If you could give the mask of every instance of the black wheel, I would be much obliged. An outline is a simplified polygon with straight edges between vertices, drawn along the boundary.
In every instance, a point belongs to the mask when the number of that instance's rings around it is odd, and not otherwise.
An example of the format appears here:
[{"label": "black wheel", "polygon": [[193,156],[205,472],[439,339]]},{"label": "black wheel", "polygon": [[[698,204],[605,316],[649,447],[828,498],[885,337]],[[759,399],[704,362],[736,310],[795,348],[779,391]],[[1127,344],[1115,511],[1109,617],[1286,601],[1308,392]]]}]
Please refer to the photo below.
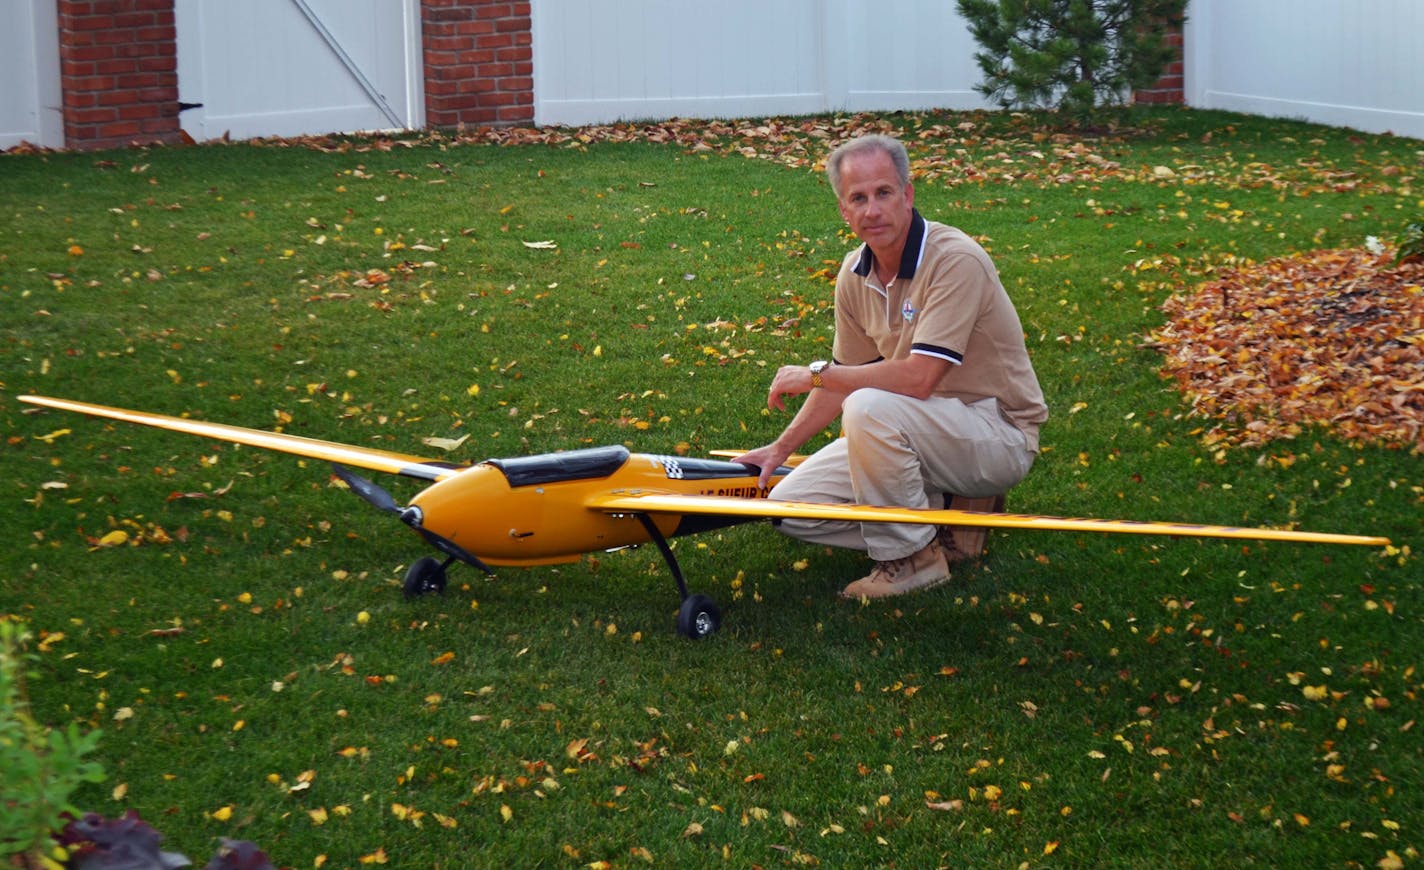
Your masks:
[{"label": "black wheel", "polygon": [[680,634],[690,639],[696,640],[709,636],[717,631],[721,622],[720,610],[714,601],[700,593],[686,597],[679,610],[677,627]]},{"label": "black wheel", "polygon": [[414,598],[432,592],[438,593],[444,591],[446,584],[446,573],[444,565],[438,560],[429,556],[419,559],[410,566],[405,575],[403,589],[407,598]]}]

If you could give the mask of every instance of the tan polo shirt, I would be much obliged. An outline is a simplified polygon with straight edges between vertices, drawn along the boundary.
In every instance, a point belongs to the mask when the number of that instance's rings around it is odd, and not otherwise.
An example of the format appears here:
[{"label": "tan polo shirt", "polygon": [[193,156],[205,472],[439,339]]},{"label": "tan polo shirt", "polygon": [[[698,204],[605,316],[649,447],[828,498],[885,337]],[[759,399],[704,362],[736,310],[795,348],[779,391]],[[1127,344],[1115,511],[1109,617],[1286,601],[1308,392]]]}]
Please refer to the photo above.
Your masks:
[{"label": "tan polo shirt", "polygon": [[989,256],[978,243],[957,228],[926,220],[915,210],[896,278],[883,288],[875,276],[873,253],[866,244],[846,255],[837,278],[835,294],[836,325],[833,352],[836,364],[857,365],[923,353],[953,362],[933,392],[937,395],[958,398],[966,403],[996,397],[1002,414],[1026,435],[1031,450],[1038,450],[1038,429],[1049,413],[1026,349],[1021,322]]}]

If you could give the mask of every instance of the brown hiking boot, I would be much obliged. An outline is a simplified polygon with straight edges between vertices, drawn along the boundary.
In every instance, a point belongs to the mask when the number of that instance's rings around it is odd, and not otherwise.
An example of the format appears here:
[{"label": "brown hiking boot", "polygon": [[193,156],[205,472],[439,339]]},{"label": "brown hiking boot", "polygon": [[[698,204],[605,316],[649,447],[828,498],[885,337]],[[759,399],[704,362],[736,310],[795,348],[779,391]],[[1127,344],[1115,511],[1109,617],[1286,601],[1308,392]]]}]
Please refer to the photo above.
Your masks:
[{"label": "brown hiking boot", "polygon": [[933,587],[949,579],[950,574],[946,555],[937,541],[931,541],[928,545],[910,556],[895,560],[878,562],[870,574],[850,584],[840,593],[841,597],[851,599],[888,597]]},{"label": "brown hiking boot", "polygon": [[[941,526],[937,538],[945,550],[948,561],[955,562],[977,558],[984,552],[988,531],[987,527],[959,526]],[[975,498],[953,495],[946,495],[946,509],[992,513],[1003,513],[1005,508],[1005,498],[1002,494],[988,497]]]}]

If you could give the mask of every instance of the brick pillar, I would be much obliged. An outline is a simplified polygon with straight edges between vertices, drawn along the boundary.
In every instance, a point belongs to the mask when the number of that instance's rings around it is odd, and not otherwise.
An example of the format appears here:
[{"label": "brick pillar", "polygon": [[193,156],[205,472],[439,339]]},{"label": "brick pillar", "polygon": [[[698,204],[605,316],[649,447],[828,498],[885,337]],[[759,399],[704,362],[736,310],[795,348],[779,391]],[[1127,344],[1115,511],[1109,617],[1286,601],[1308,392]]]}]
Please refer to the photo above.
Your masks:
[{"label": "brick pillar", "polygon": [[176,141],[180,139],[174,0],[57,0],[65,142],[69,148],[90,149],[125,146],[135,142]]},{"label": "brick pillar", "polygon": [[533,123],[532,27],[530,0],[421,0],[425,85],[426,122],[430,127],[481,126],[507,126]]},{"label": "brick pillar", "polygon": [[1171,104],[1180,105],[1185,102],[1184,89],[1184,70],[1183,55],[1184,39],[1182,29],[1178,27],[1167,36],[1167,41],[1174,51],[1174,58],[1167,66],[1161,78],[1149,88],[1136,91],[1134,95],[1136,104]]}]

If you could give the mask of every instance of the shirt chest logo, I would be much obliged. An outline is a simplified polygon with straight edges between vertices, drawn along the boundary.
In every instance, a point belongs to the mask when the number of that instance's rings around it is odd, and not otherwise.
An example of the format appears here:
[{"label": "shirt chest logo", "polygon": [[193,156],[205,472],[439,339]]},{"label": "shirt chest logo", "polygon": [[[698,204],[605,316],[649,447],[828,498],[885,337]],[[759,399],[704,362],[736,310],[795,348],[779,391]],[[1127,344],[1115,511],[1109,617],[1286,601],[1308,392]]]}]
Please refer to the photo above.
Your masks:
[{"label": "shirt chest logo", "polygon": [[910,300],[906,300],[903,305],[901,311],[903,319],[907,323],[913,323],[918,311],[914,307]]}]

